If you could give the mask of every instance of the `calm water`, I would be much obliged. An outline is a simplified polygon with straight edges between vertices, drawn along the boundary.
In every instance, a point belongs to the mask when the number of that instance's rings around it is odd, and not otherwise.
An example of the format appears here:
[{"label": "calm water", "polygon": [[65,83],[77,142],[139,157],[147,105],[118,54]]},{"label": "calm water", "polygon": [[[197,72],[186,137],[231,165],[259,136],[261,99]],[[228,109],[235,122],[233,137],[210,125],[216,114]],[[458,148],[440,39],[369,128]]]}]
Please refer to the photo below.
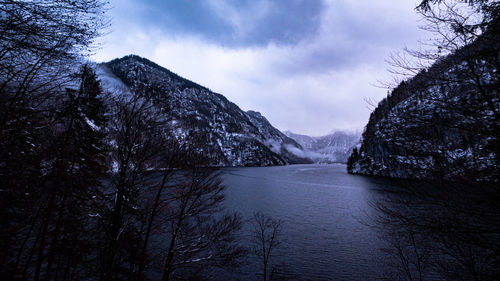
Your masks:
[{"label": "calm water", "polygon": [[[384,266],[389,262],[381,249],[384,245],[377,232],[367,225],[373,212],[370,203],[384,196],[382,190],[393,183],[387,180],[346,174],[346,165],[296,165],[280,167],[230,168],[224,170],[224,181],[227,187],[226,207],[239,212],[248,220],[255,211],[260,211],[284,221],[282,236],[282,245],[273,261],[292,280],[374,280],[382,278]],[[223,279],[240,280],[259,280],[255,273],[260,271],[255,259],[250,258],[248,265],[242,268],[236,273]],[[246,223],[247,233],[250,225]]]}]

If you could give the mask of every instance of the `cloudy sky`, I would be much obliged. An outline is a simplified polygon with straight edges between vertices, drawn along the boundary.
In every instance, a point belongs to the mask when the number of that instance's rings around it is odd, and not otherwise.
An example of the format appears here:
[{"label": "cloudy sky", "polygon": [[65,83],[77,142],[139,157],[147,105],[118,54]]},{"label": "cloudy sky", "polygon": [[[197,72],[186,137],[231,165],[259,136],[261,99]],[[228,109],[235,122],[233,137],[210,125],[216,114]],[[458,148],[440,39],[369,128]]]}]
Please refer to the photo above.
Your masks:
[{"label": "cloudy sky", "polygon": [[322,135],[337,129],[362,129],[368,120],[370,111],[365,101],[369,99],[377,101],[385,97],[387,90],[375,87],[378,81],[391,81],[385,61],[391,52],[400,50],[406,46],[416,46],[418,40],[427,36],[418,29],[419,19],[414,10],[416,2],[411,0],[186,0],[111,0],[112,8],[109,12],[112,23],[107,35],[100,39],[102,46],[92,58],[99,62],[107,61],[130,54],[136,54],[149,59],[185,77],[224,95],[243,109],[260,111],[277,128],[310,135]]}]

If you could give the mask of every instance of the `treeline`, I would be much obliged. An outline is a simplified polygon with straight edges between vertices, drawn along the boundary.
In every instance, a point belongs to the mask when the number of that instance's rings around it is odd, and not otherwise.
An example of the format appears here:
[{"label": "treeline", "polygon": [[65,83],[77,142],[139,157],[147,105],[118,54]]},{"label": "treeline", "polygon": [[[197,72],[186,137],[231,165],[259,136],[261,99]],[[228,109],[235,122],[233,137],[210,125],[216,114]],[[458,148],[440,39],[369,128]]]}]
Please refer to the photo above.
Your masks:
[{"label": "treeline", "polygon": [[181,145],[164,130],[160,114],[146,97],[132,94],[104,92],[92,65],[85,63],[85,55],[94,50],[94,41],[108,24],[105,14],[107,4],[99,0],[53,0],[27,1],[20,0],[0,2],[0,280],[164,280],[198,278],[207,268],[237,266],[247,251],[238,245],[237,233],[242,223],[241,216],[223,211],[224,187],[216,170],[202,167],[207,162],[186,144]]}]

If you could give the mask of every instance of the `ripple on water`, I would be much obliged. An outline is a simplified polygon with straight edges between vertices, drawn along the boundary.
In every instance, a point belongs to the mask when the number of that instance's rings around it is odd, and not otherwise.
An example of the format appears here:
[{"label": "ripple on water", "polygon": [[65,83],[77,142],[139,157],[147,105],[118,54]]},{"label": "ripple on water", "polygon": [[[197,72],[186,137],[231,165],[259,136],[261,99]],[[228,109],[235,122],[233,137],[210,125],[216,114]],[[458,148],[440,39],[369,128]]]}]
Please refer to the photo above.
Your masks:
[{"label": "ripple on water", "polygon": [[[283,269],[285,275],[294,276],[298,280],[373,280],[382,278],[382,269],[377,262],[383,261],[383,255],[380,249],[384,246],[376,231],[360,222],[367,219],[366,215],[372,212],[369,201],[383,195],[376,190],[383,189],[384,181],[379,179],[373,180],[363,177],[350,175],[345,172],[345,165],[293,165],[280,167],[232,168],[224,170],[224,182],[227,186],[226,195],[226,207],[239,212],[246,218],[250,218],[253,212],[260,211],[284,221],[282,246],[273,260]],[[241,280],[257,279],[256,271],[258,271],[257,261],[251,259],[249,264],[235,275]],[[244,230],[248,231],[249,226],[246,225]]]}]

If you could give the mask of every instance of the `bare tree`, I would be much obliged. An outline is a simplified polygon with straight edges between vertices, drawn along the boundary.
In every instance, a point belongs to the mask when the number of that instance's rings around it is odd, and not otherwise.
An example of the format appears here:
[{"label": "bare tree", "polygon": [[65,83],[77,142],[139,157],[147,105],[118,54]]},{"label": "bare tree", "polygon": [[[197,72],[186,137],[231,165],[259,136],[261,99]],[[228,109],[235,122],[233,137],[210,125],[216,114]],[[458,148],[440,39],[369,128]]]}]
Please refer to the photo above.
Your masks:
[{"label": "bare tree", "polygon": [[2,94],[0,130],[5,126],[19,108],[34,107],[43,103],[47,96],[57,94],[62,87],[69,84],[72,79],[71,74],[77,71],[81,56],[88,54],[94,49],[94,40],[107,25],[107,21],[104,15],[106,8],[106,2],[98,0],[86,0],[80,1],[60,0],[54,1],[43,0],[39,1],[1,1],[0,6],[0,78],[0,90]]},{"label": "bare tree", "polygon": [[[418,74],[426,74],[421,72],[427,69],[437,62],[444,59],[458,50],[475,42],[480,40],[487,45],[495,45],[499,43],[499,40],[495,34],[498,32],[498,23],[500,12],[500,7],[497,1],[483,0],[462,1],[460,0],[424,0],[417,6],[416,10],[422,18],[423,24],[420,28],[432,34],[433,38],[420,42],[420,49],[411,49],[405,48],[402,53],[395,53],[389,57],[388,63],[391,67],[390,72],[405,79],[411,78]],[[462,52],[461,56],[465,57],[468,53]],[[473,54],[469,53],[477,58],[478,54]],[[396,79],[398,85],[401,80]],[[389,88],[394,88],[394,84]]]},{"label": "bare tree", "polygon": [[209,267],[222,267],[239,265],[241,259],[246,252],[238,244],[236,237],[236,232],[241,229],[241,220],[238,214],[221,214],[225,188],[222,184],[218,173],[212,169],[193,168],[185,171],[169,190],[164,199],[167,209],[162,220],[165,232],[162,236],[169,242],[163,250],[162,280],[169,280],[177,271],[183,275],[188,275],[193,272],[201,271]]},{"label": "bare tree", "polygon": [[273,280],[275,270],[270,261],[274,250],[281,245],[280,236],[282,229],[282,221],[271,217],[260,212],[254,212],[252,224],[253,222],[252,240],[254,247],[254,253],[262,264],[263,276],[263,280]]},{"label": "bare tree", "polygon": [[500,19],[500,4],[496,1],[483,0],[471,1],[435,0],[437,1],[422,1],[417,9],[424,21],[424,29],[429,31],[436,37],[421,44],[421,50],[405,50],[403,54],[393,55],[389,61],[391,72],[405,80],[389,86],[392,90],[385,99],[380,102],[372,114],[363,136],[363,140],[371,140],[372,145],[363,145],[356,155],[352,154],[350,163],[367,167],[373,171],[384,173],[391,169],[398,170],[399,176],[418,177],[458,177],[462,180],[498,180],[500,174],[497,168],[500,164],[500,142],[497,135],[500,130],[500,99],[498,99],[500,84],[498,52],[500,48],[500,43],[498,39]]},{"label": "bare tree", "polygon": [[140,201],[142,190],[145,184],[145,179],[151,169],[157,168],[157,161],[167,144],[159,120],[158,113],[149,101],[140,97],[125,93],[114,93],[115,98],[111,101],[111,109],[109,129],[111,152],[109,159],[109,164],[112,170],[112,175],[109,188],[103,192],[104,198],[97,202],[105,205],[97,206],[97,210],[100,215],[100,224],[105,234],[103,250],[101,254],[101,280],[114,280],[123,275],[128,276],[133,275],[136,260],[135,256],[139,245],[143,243],[143,238],[141,234],[141,226],[144,222],[143,208]]},{"label": "bare tree", "polygon": [[[499,67],[497,53],[500,42],[498,38],[500,19],[500,5],[498,1],[482,0],[463,1],[457,0],[423,0],[416,9],[423,19],[424,24],[420,27],[434,36],[427,41],[421,42],[420,49],[405,49],[404,52],[392,54],[388,61],[390,67],[389,71],[403,79],[396,79],[397,83],[392,85],[387,85],[392,89],[399,85],[402,80],[426,80],[427,85],[441,87],[461,83],[469,87],[485,104],[497,121],[500,116],[496,102],[496,93],[495,88],[498,84],[498,79],[493,71]],[[451,105],[452,100],[438,100],[444,105]],[[443,72],[455,72],[451,75],[443,75]]]},{"label": "bare tree", "polygon": [[[124,278],[143,280],[152,274],[161,274],[163,280],[168,280],[177,275],[201,274],[207,268],[237,265],[245,252],[238,245],[236,234],[241,227],[241,220],[237,214],[223,214],[224,187],[216,170],[202,167],[207,162],[200,154],[190,148],[188,143],[182,143],[169,133],[168,122],[161,116],[161,112],[149,98],[130,93],[115,93],[112,101],[109,131],[111,147],[110,164],[113,169],[113,176],[108,189],[104,191],[104,205],[97,208],[100,215],[99,221],[105,235],[101,256],[101,280],[113,280]],[[185,140],[189,141],[197,136],[188,136]]]},{"label": "bare tree", "polygon": [[[82,264],[76,258],[69,262],[66,257],[55,261],[55,252],[62,253],[57,237],[71,227],[64,230],[60,226],[65,224],[68,213],[59,208],[60,192],[67,181],[60,181],[54,178],[69,178],[87,168],[76,168],[78,162],[68,158],[68,148],[75,139],[68,131],[60,133],[71,126],[59,111],[75,101],[80,92],[65,88],[75,89],[81,84],[80,76],[76,75],[82,63],[81,56],[92,50],[93,41],[106,24],[104,14],[106,4],[99,0],[72,1],[66,0],[48,1],[0,1],[0,208],[7,211],[0,214],[0,246],[3,250],[0,254],[0,274],[7,279],[41,278],[41,266],[46,266],[47,277],[56,272],[73,271],[63,278],[75,278],[74,269]],[[66,208],[72,200],[78,201],[71,207],[77,207],[83,199],[77,200],[73,191],[64,201]],[[56,165],[69,168],[68,174],[52,173]],[[80,118],[75,126],[85,126]],[[68,136],[65,141],[61,141],[62,134]],[[63,144],[55,151],[56,143]],[[64,259],[68,266],[60,266]],[[74,156],[78,151],[71,151]],[[89,182],[82,181],[82,186]]]},{"label": "bare tree", "polygon": [[425,280],[433,278],[438,278],[446,280],[495,280],[499,273],[498,267],[500,248],[499,240],[500,234],[499,224],[500,210],[497,203],[498,191],[493,184],[475,185],[473,190],[468,183],[450,183],[445,181],[438,183],[419,182],[405,185],[405,190],[391,189],[387,200],[379,201],[373,203],[376,213],[374,226],[382,233],[382,237],[388,242],[386,251],[393,262],[387,270],[392,271],[390,279],[399,280]]},{"label": "bare tree", "polygon": [[[139,251],[137,264],[138,263],[136,275],[138,280],[143,280],[143,274],[145,270],[151,263],[149,255],[151,250],[150,244],[153,231],[159,228],[156,223],[162,208],[164,195],[169,186],[170,182],[174,177],[179,168],[185,164],[185,154],[182,153],[183,149],[179,147],[177,143],[170,141],[162,145],[164,149],[159,157],[157,164],[158,168],[153,172],[152,183],[148,184],[151,187],[148,193],[152,196],[146,196],[142,203],[145,209],[144,214],[145,214],[143,230],[142,231],[144,234],[142,246]],[[159,177],[153,176],[160,171]]]}]

